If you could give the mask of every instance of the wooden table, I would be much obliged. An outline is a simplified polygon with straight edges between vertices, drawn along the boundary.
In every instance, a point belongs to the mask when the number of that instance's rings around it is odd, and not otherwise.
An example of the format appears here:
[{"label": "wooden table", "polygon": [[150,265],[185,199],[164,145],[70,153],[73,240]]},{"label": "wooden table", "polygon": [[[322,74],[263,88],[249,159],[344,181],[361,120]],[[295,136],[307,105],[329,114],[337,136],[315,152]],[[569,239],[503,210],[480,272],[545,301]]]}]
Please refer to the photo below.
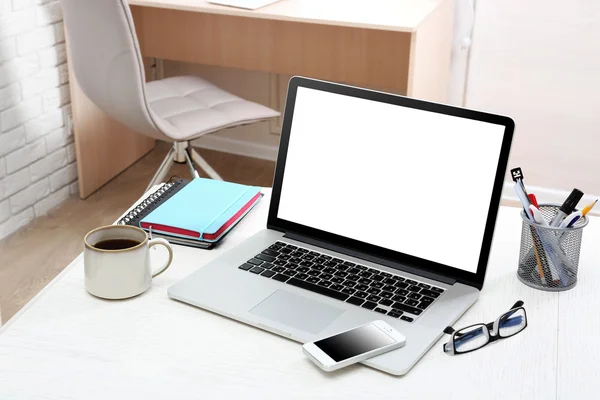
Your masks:
[{"label": "wooden table", "polygon": [[420,399],[595,399],[600,388],[597,364],[600,352],[596,337],[600,327],[600,315],[597,311],[600,277],[598,242],[600,238],[600,218],[593,218],[585,231],[578,285],[567,293],[553,293],[537,291],[521,284],[516,276],[521,221],[516,208],[501,208],[485,284],[479,300],[457,323],[457,327],[494,320],[517,300],[523,299],[530,324],[520,335],[490,345],[479,351],[459,356],[447,356],[440,347],[448,338],[442,338],[406,376],[397,378],[359,364],[333,373],[322,372],[306,359],[299,344],[229,319],[168,299],[167,288],[265,226],[269,200],[268,194],[216,250],[206,251],[176,246],[173,266],[154,281],[151,290],[136,298],[123,301],[105,301],[93,297],[84,290],[82,256],[75,259],[70,266],[0,330],[0,399],[129,399],[298,398],[348,399],[361,398]]},{"label": "wooden table", "polygon": [[[209,4],[204,0],[131,0],[130,4],[143,57],[171,60],[288,75],[298,75],[382,89],[414,97],[441,102],[446,101],[449,78],[454,0],[283,0],[260,9],[252,11]],[[85,198],[153,148],[155,141],[129,130],[109,117],[86,98],[71,73],[71,93],[78,167],[80,197]]]}]

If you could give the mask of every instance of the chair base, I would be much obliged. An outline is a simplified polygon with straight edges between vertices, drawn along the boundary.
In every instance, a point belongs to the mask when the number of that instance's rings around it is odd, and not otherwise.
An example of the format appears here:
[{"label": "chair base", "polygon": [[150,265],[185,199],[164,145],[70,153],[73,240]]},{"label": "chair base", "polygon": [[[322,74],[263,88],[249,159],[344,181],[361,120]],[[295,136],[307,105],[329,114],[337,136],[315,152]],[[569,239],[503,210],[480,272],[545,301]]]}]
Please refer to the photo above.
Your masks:
[{"label": "chair base", "polygon": [[185,142],[174,142],[173,145],[162,162],[155,174],[147,186],[146,191],[155,185],[162,183],[165,177],[171,168],[174,162],[187,164],[193,178],[200,177],[194,165],[195,162],[211,179],[222,180],[220,176],[189,144],[186,140]]}]

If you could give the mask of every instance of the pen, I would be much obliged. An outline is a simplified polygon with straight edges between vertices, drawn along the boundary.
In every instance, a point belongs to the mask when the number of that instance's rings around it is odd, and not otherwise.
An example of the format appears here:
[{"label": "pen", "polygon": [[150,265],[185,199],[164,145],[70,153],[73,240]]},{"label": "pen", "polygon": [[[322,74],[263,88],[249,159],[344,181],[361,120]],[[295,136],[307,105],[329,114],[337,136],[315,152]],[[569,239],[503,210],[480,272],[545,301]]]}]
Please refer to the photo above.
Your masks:
[{"label": "pen", "polygon": [[550,223],[550,227],[559,227],[561,223],[566,216],[570,214],[574,211],[577,204],[581,199],[584,193],[575,188],[570,194],[565,201],[560,207],[558,212],[554,218]]},{"label": "pen", "polygon": [[540,225],[547,227],[549,226],[548,222],[547,222],[538,208],[536,208],[533,204],[529,206],[531,213],[532,213],[534,222],[535,222]]},{"label": "pen", "polygon": [[568,215],[562,222],[559,226],[559,228],[569,228],[573,226],[580,218],[584,216],[594,207],[598,200],[597,200],[585,207],[584,208],[583,210],[574,212]]},{"label": "pen", "polygon": [[533,205],[538,209],[539,209],[539,205],[537,201],[536,196],[533,194],[528,194],[528,197],[532,205]]}]

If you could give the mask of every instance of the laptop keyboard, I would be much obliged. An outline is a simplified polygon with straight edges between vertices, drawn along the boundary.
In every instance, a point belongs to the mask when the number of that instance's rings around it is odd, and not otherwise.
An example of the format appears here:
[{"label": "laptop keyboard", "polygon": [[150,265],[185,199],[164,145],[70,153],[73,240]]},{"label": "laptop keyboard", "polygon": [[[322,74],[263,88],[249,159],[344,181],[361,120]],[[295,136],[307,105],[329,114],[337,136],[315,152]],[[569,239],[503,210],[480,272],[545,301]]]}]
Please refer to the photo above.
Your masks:
[{"label": "laptop keyboard", "polygon": [[376,312],[412,323],[416,317],[420,315],[443,293],[444,289],[358,264],[278,241],[240,266],[239,269],[314,292]]}]

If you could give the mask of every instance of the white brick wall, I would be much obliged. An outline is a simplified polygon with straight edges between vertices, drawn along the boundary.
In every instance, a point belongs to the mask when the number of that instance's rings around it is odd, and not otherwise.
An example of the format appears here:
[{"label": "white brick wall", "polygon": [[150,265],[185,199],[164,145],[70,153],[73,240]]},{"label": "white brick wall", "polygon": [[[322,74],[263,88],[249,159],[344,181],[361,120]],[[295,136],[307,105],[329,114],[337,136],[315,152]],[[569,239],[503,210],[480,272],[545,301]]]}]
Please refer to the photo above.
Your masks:
[{"label": "white brick wall", "polygon": [[0,0],[0,239],[12,234],[38,216],[44,215],[72,195],[77,194],[77,173],[73,138],[65,127],[65,115],[70,114],[70,101],[64,32],[59,0]]}]

